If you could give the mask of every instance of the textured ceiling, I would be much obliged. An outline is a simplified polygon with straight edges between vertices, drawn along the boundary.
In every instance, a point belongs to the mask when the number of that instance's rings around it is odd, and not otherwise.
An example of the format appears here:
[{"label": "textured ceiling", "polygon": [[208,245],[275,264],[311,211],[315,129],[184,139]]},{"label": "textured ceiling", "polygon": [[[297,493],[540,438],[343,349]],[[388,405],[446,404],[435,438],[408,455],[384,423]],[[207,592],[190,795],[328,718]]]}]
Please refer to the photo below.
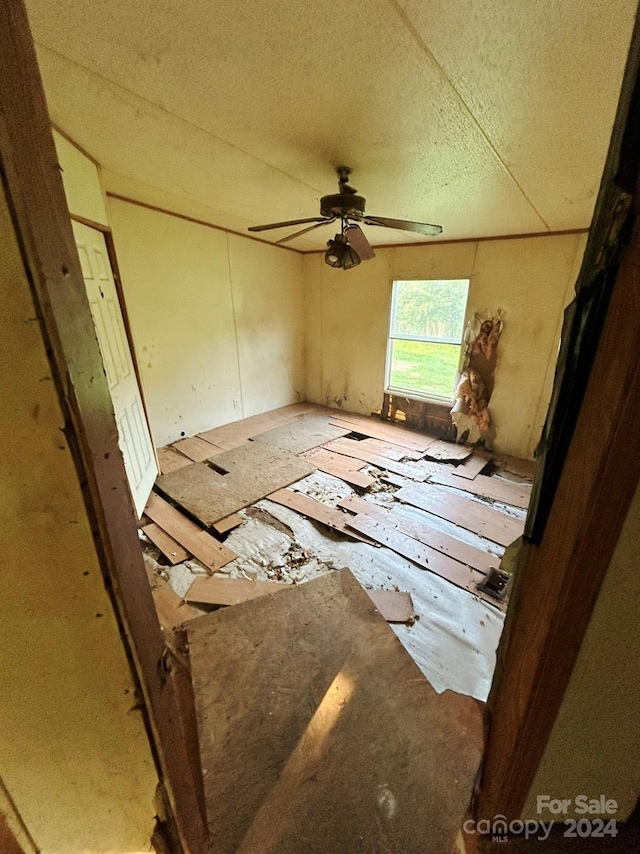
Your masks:
[{"label": "textured ceiling", "polygon": [[[447,239],[582,228],[589,226],[615,112],[636,5],[635,0],[368,0],[297,2],[278,0],[100,0],[26,0],[52,119],[102,164],[108,190],[240,231],[253,224],[317,215],[319,196],[336,191],[334,167],[342,162],[354,167],[353,184],[366,196],[368,214],[440,223]],[[410,242],[426,238],[381,228],[366,229],[372,243]],[[321,248],[332,232],[328,226],[290,244],[302,250]],[[276,241],[284,233],[264,233],[263,238]]]}]

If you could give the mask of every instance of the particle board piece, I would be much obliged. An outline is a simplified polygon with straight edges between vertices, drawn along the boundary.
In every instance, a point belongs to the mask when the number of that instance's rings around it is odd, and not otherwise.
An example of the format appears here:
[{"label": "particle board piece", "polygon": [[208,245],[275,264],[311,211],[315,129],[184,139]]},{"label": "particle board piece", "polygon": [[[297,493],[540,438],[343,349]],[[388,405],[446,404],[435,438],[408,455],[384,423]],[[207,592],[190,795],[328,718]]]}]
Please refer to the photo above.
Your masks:
[{"label": "particle board piece", "polygon": [[425,452],[436,440],[431,437],[409,431],[403,428],[386,424],[378,420],[359,416],[353,416],[345,413],[331,419],[332,424],[349,429],[354,432],[367,437],[374,438],[419,452]]},{"label": "particle board piece", "polygon": [[524,523],[497,510],[474,500],[455,495],[437,486],[404,486],[393,494],[395,498],[410,504],[452,522],[485,538],[506,547],[523,534]]},{"label": "particle board piece", "polygon": [[294,404],[234,422],[199,433],[198,437],[221,447],[229,450],[244,444],[254,435],[288,423],[300,415],[317,411],[317,407],[312,404]]},{"label": "particle board piece", "polygon": [[173,448],[194,462],[202,462],[213,454],[223,449],[208,442],[197,436],[180,440],[172,444]]},{"label": "particle board piece", "polygon": [[190,555],[188,551],[182,547],[179,543],[158,525],[155,522],[142,527],[143,532],[148,538],[162,553],[172,565],[177,564],[189,559]]},{"label": "particle board piece", "polygon": [[466,460],[473,452],[473,448],[442,440],[438,440],[430,445],[426,452],[426,456],[431,459],[441,461],[445,461]]},{"label": "particle board piece", "polygon": [[366,592],[379,612],[387,622],[398,623],[406,623],[412,620],[415,615],[413,603],[410,593],[398,591],[374,590],[367,589]]},{"label": "particle board piece", "polygon": [[345,436],[350,430],[331,425],[326,415],[300,415],[288,423],[257,435],[253,437],[254,441],[264,442],[270,444],[294,454],[299,454],[317,447],[337,438]]},{"label": "particle board piece", "polygon": [[396,514],[392,510],[388,510],[375,503],[356,496],[350,496],[339,502],[339,506],[356,514],[364,514],[381,522],[388,527],[392,528],[484,574],[488,573],[491,568],[499,568],[501,558],[470,545],[426,523],[406,519]]},{"label": "particle board piece", "polygon": [[164,447],[156,450],[161,474],[167,474],[171,472],[185,467],[190,464],[190,460],[170,447]]},{"label": "particle board piece", "polygon": [[207,822],[215,854],[300,854],[302,844],[306,854],[325,854],[329,851],[388,851],[433,854],[450,851],[468,805],[481,755],[482,714],[476,701],[448,691],[438,696],[348,569],[341,570],[236,607],[221,609],[187,625],[204,782]]},{"label": "particle board piece", "polygon": [[360,514],[350,519],[347,525],[360,533],[387,547],[421,567],[470,592],[477,593],[477,584],[484,580],[485,575],[400,532],[367,515]]},{"label": "particle board piece", "polygon": [[371,539],[362,536],[347,526],[349,519],[348,515],[309,496],[283,488],[266,497],[272,501],[297,512],[328,527],[354,539],[370,543]]},{"label": "particle board piece", "polygon": [[[363,461],[333,453],[333,452],[321,449],[306,456],[319,470],[339,478],[352,486],[366,490],[376,482],[376,478],[356,470],[364,465]],[[342,461],[349,462],[345,466]]]},{"label": "particle board piece", "polygon": [[278,592],[289,585],[279,583],[220,577],[201,577],[195,579],[185,596],[186,601],[196,604],[204,604],[224,606],[235,605],[262,596]]},{"label": "particle board piece", "polygon": [[366,447],[362,447],[362,442],[350,439],[340,438],[328,444],[327,449],[343,455],[357,458],[380,468],[413,480],[424,481],[427,476],[426,472],[407,464],[395,461],[372,451]]},{"label": "particle board piece", "polygon": [[457,466],[453,471],[456,477],[460,477],[473,480],[488,465],[491,460],[490,455],[480,451],[474,451],[463,463]]},{"label": "particle board piece", "polygon": [[221,536],[236,528],[243,523],[243,519],[235,513],[234,513],[216,522],[216,523],[212,526],[216,533]]},{"label": "particle board piece", "polygon": [[473,481],[458,477],[452,473],[444,472],[439,472],[429,476],[430,482],[447,487],[453,487],[478,496],[494,500],[505,504],[524,509],[528,507],[531,495],[531,486],[512,483],[497,478],[481,475],[477,475]]},{"label": "particle board piece", "polygon": [[205,526],[209,527],[239,510],[263,498],[273,491],[286,486],[312,473],[316,468],[307,461],[265,443],[247,442],[246,444],[211,457],[210,462],[217,470],[205,463],[194,463],[188,467],[157,478],[156,485],[161,491]]},{"label": "particle board piece", "polygon": [[237,555],[210,535],[157,495],[152,492],[144,512],[202,563],[212,571],[218,569],[235,559]]}]

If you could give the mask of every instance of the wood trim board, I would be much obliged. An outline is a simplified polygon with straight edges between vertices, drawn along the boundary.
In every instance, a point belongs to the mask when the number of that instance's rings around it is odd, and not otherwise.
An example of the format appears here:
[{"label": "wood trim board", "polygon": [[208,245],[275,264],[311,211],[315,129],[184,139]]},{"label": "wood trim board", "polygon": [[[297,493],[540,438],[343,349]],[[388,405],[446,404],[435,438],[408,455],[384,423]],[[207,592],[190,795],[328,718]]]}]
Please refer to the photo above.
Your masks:
[{"label": "wood trim board", "polygon": [[185,850],[192,854],[206,851],[207,837],[187,745],[180,733],[179,705],[173,686],[164,679],[159,665],[165,646],[144,566],[133,507],[117,439],[113,410],[75,245],[34,46],[24,2],[0,3],[0,159],[5,187],[26,270],[30,278],[38,321],[48,347],[51,370],[65,425],[65,435],[74,458],[100,562],[140,698],[138,707],[144,719],[158,772],[162,777]]}]

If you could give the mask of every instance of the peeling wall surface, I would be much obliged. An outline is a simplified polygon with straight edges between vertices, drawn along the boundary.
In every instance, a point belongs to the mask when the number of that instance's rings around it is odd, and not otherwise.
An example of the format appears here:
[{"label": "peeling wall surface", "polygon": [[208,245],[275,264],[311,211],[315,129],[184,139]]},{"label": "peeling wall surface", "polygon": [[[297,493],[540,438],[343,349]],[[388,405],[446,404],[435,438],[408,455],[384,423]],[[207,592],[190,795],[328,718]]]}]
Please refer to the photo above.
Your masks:
[{"label": "peeling wall surface", "polygon": [[4,195],[0,196],[0,285],[3,296],[0,342],[2,397],[0,424],[4,438],[0,478],[2,549],[0,615],[0,733],[0,776],[42,854],[66,854],[147,852],[154,818],[153,798],[157,779],[145,728],[136,704],[133,681],[109,597],[105,589],[73,461],[63,433],[64,423],[45,348]]},{"label": "peeling wall surface", "polygon": [[564,307],[570,302],[587,238],[582,234],[377,249],[376,258],[348,271],[336,270],[326,265],[321,254],[305,255],[307,400],[368,414],[380,408],[384,389],[385,363],[392,281],[403,279],[471,279],[466,318],[503,308],[505,325],[500,343],[494,390],[489,408],[497,430],[496,450],[530,459],[540,436],[550,397]]},{"label": "peeling wall surface", "polygon": [[302,256],[112,198],[107,203],[125,296],[154,442],[158,447],[185,436],[304,399],[304,299],[302,281]]},{"label": "peeling wall surface", "polygon": [[[524,818],[537,818],[537,796],[546,794],[553,798],[574,800],[577,795],[617,800],[618,812],[602,818],[626,819],[635,806],[640,788],[640,732],[638,726],[638,710],[640,706],[640,686],[638,678],[638,662],[640,658],[640,634],[638,630],[638,613],[640,609],[640,575],[638,571],[638,544],[640,540],[640,487],[630,507],[607,572],[556,721],[524,809]],[[542,818],[562,821],[562,815],[552,816],[548,813]],[[573,815],[573,802],[566,814]]]}]

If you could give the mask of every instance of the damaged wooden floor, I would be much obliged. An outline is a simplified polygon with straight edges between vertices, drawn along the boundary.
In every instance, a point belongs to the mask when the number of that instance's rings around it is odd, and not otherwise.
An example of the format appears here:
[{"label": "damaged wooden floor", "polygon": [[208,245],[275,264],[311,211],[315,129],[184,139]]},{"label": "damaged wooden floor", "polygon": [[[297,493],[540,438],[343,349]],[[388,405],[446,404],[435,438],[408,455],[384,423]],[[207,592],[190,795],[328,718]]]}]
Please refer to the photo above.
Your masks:
[{"label": "damaged wooden floor", "polygon": [[146,557],[158,610],[168,628],[205,609],[243,601],[348,565],[363,586],[377,597],[378,606],[436,690],[451,689],[486,700],[505,605],[483,590],[488,574],[499,565],[505,547],[521,534],[530,492],[531,463],[493,459],[488,453],[441,441],[383,421],[307,404],[297,404],[183,439],[158,452],[162,473],[147,509],[148,521],[141,530],[156,549],[146,547]]},{"label": "damaged wooden floor", "polygon": [[[442,851],[462,818],[481,751],[479,706],[470,698],[487,699],[503,618],[506,577],[496,576],[505,547],[521,535],[531,489],[524,466],[380,421],[308,404],[298,404],[186,438],[158,451],[162,471],[141,524],[146,563],[158,613],[178,669],[176,677],[194,765],[204,769],[202,796],[218,851],[295,851],[304,836],[306,850],[344,850],[338,839],[327,849],[318,810],[330,815],[341,839],[370,840],[362,850]],[[360,686],[354,719],[347,715],[329,738],[319,766],[315,740],[308,737],[328,695],[315,684],[319,673],[325,689],[347,673]],[[433,826],[433,812],[414,801],[418,789],[440,802],[443,825]],[[391,821],[389,799],[412,803],[411,820]],[[452,778],[443,784],[438,770],[450,763]],[[247,802],[246,779],[261,781]],[[264,740],[277,747],[277,756],[259,750]],[[321,785],[308,786],[310,762]],[[449,720],[465,720],[462,729],[447,730]],[[366,719],[371,729],[364,741],[358,736]],[[277,713],[273,719],[264,710],[273,700]],[[419,712],[424,715],[416,733],[411,730]],[[244,806],[229,814],[229,802]],[[337,772],[346,765],[356,776]]]}]

